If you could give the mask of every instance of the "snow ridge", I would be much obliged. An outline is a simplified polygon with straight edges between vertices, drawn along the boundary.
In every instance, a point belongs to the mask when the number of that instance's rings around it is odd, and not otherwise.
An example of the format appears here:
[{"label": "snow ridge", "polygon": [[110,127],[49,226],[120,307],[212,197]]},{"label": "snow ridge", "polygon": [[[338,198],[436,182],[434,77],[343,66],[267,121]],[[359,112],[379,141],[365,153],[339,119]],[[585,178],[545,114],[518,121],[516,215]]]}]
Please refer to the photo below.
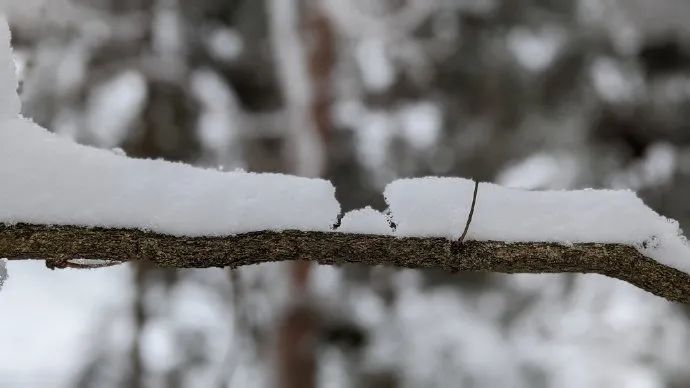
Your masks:
[{"label": "snow ridge", "polygon": [[79,145],[49,132],[26,119],[0,120],[0,180],[5,183],[0,188],[0,222],[11,224],[22,223],[87,226],[91,227],[134,228],[178,236],[222,236],[261,230],[285,230],[330,231],[340,212],[340,205],[335,196],[335,189],[329,181],[276,174],[260,174],[199,169],[186,164],[128,158],[120,153]]},{"label": "snow ridge", "polygon": [[[690,273],[690,248],[677,222],[664,217],[653,211],[632,191],[617,190],[531,191],[512,189],[489,183],[480,183],[473,220],[466,240],[517,242],[553,242],[565,244],[582,243],[613,243],[634,246],[643,254],[664,264]],[[459,238],[465,226],[472,202],[474,182],[467,179],[457,178],[428,177],[394,181],[386,187],[384,195],[389,206],[393,221],[397,227],[394,234],[400,237],[444,237],[455,241]]]}]

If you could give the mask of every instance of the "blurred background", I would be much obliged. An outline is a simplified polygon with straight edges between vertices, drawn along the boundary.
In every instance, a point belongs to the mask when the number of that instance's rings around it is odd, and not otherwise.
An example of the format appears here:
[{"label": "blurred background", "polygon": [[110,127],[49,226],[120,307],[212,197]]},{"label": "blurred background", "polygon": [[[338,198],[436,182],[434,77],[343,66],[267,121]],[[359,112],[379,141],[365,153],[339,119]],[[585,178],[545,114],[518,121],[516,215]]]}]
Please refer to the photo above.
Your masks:
[{"label": "blurred background", "polygon": [[[430,175],[464,176],[526,189],[625,188],[635,190],[654,209],[690,228],[690,2],[681,0],[0,0],[12,27],[24,115],[63,136],[84,144],[120,150],[133,157],[161,158],[215,169],[280,172],[331,179],[345,211],[369,205],[384,211],[382,188],[394,178]],[[312,266],[302,263],[269,264],[232,270],[160,270],[143,264],[93,271],[49,271],[39,263],[9,263],[10,278],[0,294],[0,387],[168,387],[367,388],[452,387],[579,388],[583,387],[690,388],[690,308],[663,300],[618,281],[594,275],[525,275],[455,274],[382,268]]]}]

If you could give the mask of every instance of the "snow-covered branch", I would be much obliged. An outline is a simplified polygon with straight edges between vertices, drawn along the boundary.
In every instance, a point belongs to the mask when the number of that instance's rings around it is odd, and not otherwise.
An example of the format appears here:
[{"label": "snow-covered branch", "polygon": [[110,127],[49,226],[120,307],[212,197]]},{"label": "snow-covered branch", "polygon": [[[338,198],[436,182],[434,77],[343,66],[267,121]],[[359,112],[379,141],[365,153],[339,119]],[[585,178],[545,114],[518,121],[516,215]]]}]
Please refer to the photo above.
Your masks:
[{"label": "snow-covered branch", "polygon": [[321,232],[286,231],[282,232],[257,232],[225,237],[177,237],[135,230],[49,226],[19,224],[11,226],[0,226],[0,255],[12,259],[46,259],[51,267],[68,267],[72,263],[103,259],[121,262],[148,260],[162,267],[184,268],[233,267],[269,262],[293,260],[307,260],[322,264],[358,263],[372,266],[383,265],[410,268],[434,268],[453,272],[462,271],[475,271],[509,273],[595,273],[619,279],[672,301],[690,303],[690,275],[647,258],[632,247],[620,244],[607,244],[585,243],[568,245],[553,243],[510,243],[486,241],[468,241],[459,246],[446,238],[400,238],[385,236]]},{"label": "snow-covered branch", "polygon": [[[48,259],[51,267],[85,266],[82,259],[116,261],[149,260],[166,267],[238,266],[269,261],[306,260],[328,264],[351,262],[421,268],[438,268],[453,271],[538,272],[574,272],[597,273],[618,278],[671,300],[690,303],[690,250],[676,222],[662,217],[647,206],[632,192],[603,190],[549,191],[536,192],[510,189],[487,183],[480,184],[474,207],[475,183],[467,179],[433,177],[397,180],[388,185],[384,194],[389,207],[387,215],[370,208],[345,213],[338,228],[334,227],[341,211],[331,182],[284,175],[205,170],[162,161],[132,159],[117,153],[81,146],[55,136],[25,119],[0,120],[0,182],[0,257],[38,259]],[[458,244],[472,208],[475,212],[463,245]]]},{"label": "snow-covered branch", "polygon": [[107,260],[95,266],[145,259],[167,267],[239,266],[269,261],[306,260],[327,264],[350,262],[420,268],[438,268],[453,271],[538,272],[577,272],[598,273],[618,278],[674,301],[690,302],[690,248],[677,223],[652,211],[633,192],[602,190],[550,191],[537,192],[516,190],[482,182],[477,193],[474,182],[466,179],[433,177],[395,180],[383,192],[389,209],[386,214],[367,208],[343,214],[339,227],[334,227],[342,213],[332,182],[285,175],[205,170],[182,164],[129,158],[121,153],[83,146],[53,134],[19,115],[17,84],[9,46],[9,30],[6,23],[0,19],[0,258],[48,259],[51,267],[92,267],[86,260]]}]

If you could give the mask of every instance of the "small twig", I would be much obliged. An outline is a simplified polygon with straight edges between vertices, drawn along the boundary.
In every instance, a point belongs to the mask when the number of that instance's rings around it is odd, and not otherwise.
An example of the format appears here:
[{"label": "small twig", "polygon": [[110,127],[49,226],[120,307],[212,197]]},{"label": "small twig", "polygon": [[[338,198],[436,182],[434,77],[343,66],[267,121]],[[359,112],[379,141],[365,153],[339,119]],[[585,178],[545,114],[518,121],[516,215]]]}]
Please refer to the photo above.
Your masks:
[{"label": "small twig", "polygon": [[476,203],[478,191],[479,183],[479,181],[475,181],[475,185],[474,190],[472,202],[465,228],[459,240],[458,239],[458,244],[462,244],[464,241],[466,237],[470,227],[472,221]]}]

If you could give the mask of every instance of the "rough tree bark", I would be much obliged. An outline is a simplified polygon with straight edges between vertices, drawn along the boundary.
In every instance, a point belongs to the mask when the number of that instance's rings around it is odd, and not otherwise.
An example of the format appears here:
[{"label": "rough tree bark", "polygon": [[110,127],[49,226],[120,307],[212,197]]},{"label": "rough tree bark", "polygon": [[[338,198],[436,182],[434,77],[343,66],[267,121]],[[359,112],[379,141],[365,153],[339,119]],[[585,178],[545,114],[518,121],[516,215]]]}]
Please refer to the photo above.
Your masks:
[{"label": "rough tree bark", "polygon": [[435,268],[453,272],[462,271],[482,271],[506,273],[596,273],[625,281],[647,291],[672,301],[690,304],[690,275],[659,263],[641,254],[634,248],[626,245],[589,243],[566,245],[551,243],[512,243],[481,241],[467,241],[460,245],[443,238],[411,238],[333,233],[290,231],[278,232],[264,231],[225,237],[177,237],[134,230],[32,225],[0,225],[0,256],[11,260],[42,259],[51,267],[66,267],[75,259],[101,259],[116,262],[149,261],[161,267],[179,268],[235,267],[266,262],[305,260],[322,264],[360,263],[367,265],[386,265],[411,268]]}]

